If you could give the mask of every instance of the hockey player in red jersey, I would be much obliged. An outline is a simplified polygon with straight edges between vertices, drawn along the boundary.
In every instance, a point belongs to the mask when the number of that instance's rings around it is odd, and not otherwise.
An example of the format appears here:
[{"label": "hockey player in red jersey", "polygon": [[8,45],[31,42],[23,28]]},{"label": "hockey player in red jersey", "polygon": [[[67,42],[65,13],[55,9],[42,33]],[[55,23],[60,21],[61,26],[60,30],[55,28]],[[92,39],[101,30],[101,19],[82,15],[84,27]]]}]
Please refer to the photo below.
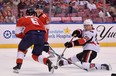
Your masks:
[{"label": "hockey player in red jersey", "polygon": [[96,58],[97,54],[98,53],[100,49],[99,44],[97,40],[97,35],[96,31],[93,27],[93,23],[91,19],[86,19],[83,24],[84,26],[84,30],[80,29],[78,29],[74,31],[73,30],[72,36],[74,37],[78,37],[78,39],[70,42],[67,42],[64,44],[66,48],[70,48],[76,46],[83,46],[83,51],[77,54],[72,57],[68,58],[69,61],[64,60],[60,60],[59,62],[59,66],[65,66],[63,65],[73,64],[70,62],[81,62],[82,66],[85,70],[100,69],[104,69],[109,70],[112,68],[107,64],[100,64],[92,63],[92,60]]},{"label": "hockey player in red jersey", "polygon": [[37,5],[36,10],[37,16],[42,22],[45,26],[46,30],[45,36],[45,40],[44,49],[43,50],[50,55],[47,57],[50,58],[55,57],[54,54],[52,54],[50,50],[48,41],[49,29],[50,28],[49,23],[50,22],[49,17],[43,12],[43,8],[45,7],[41,7]]},{"label": "hockey player in red jersey", "polygon": [[14,72],[18,72],[19,69],[21,69],[21,65],[22,65],[25,54],[28,48],[32,45],[34,45],[34,47],[32,51],[32,58],[36,61],[44,64],[48,66],[48,68],[49,72],[53,72],[54,68],[54,66],[50,60],[42,55],[42,51],[44,46],[44,42],[45,42],[44,36],[46,32],[46,30],[43,24],[39,18],[35,17],[35,13],[34,9],[30,8],[26,10],[26,15],[28,16],[21,17],[18,21],[16,25],[16,27],[15,31],[16,37],[21,38],[21,40],[18,46],[18,50],[17,54],[16,65],[14,68],[13,66]]}]

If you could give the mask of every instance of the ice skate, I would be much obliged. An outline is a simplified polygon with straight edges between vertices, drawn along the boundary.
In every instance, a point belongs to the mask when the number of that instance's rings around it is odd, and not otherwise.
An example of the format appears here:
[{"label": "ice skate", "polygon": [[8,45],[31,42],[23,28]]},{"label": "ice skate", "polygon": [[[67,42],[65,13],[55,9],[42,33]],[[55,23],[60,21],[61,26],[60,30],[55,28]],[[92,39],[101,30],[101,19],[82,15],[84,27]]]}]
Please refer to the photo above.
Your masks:
[{"label": "ice skate", "polygon": [[101,64],[102,69],[111,70],[111,68],[112,70],[111,65],[105,64]]},{"label": "ice skate", "polygon": [[48,60],[47,63],[48,68],[49,72],[54,73],[54,66],[50,60]]},{"label": "ice skate", "polygon": [[14,73],[19,73],[19,71],[21,67],[22,64],[18,64],[14,67],[13,68],[14,72],[13,70]]},{"label": "ice skate", "polygon": [[64,64],[63,65],[63,60],[59,60],[58,63],[59,66],[63,66]]}]

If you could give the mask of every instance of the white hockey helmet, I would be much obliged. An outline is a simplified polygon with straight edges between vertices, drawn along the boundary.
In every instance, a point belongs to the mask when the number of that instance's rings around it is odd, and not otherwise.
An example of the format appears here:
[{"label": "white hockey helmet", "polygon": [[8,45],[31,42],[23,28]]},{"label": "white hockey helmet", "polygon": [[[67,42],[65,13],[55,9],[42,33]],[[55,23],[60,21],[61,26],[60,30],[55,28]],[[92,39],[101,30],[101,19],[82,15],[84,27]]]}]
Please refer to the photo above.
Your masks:
[{"label": "white hockey helmet", "polygon": [[86,19],[85,21],[84,19],[83,25],[93,25],[93,21],[90,19]]}]

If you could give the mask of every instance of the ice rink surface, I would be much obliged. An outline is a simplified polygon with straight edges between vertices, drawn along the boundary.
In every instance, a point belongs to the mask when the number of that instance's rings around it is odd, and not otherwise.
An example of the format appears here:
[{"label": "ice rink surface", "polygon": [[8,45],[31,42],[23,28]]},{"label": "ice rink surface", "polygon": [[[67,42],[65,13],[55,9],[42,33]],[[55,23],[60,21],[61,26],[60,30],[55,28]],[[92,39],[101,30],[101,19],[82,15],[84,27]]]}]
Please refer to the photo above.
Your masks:
[{"label": "ice rink surface", "polygon": [[[104,70],[96,70],[90,71],[88,72],[81,69],[74,65],[69,65],[61,67],[60,67],[56,70],[55,70],[53,74],[49,72],[48,73],[48,69],[47,66],[37,62],[36,63],[33,59],[32,61],[31,54],[31,49],[28,49],[28,52],[26,56],[23,64],[19,74],[13,73],[13,69],[12,68],[16,65],[15,61],[16,59],[17,51],[16,47],[15,49],[0,49],[0,76],[111,76],[111,73],[116,73],[116,47],[101,47],[101,50],[97,57],[93,62],[98,63],[107,63],[111,65],[112,66],[112,70],[108,71]],[[64,54],[64,57],[68,58],[69,57],[75,55],[77,53],[81,52],[82,50],[81,46],[76,48],[72,48],[68,49],[67,48]],[[53,48],[55,52],[56,51],[59,55],[60,54],[63,52],[64,48]],[[54,62],[55,65],[56,59],[57,58],[52,58],[54,59],[50,59]],[[49,55],[44,52],[42,53],[46,56],[47,56]],[[76,63],[79,64],[81,63]]]}]

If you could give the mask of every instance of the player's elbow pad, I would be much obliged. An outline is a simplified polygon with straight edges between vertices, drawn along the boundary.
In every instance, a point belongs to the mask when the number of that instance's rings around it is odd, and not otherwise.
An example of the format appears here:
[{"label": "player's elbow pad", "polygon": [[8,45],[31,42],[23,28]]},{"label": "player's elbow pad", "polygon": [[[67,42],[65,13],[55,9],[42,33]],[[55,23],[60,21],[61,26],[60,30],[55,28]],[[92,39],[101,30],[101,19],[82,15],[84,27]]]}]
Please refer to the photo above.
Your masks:
[{"label": "player's elbow pad", "polygon": [[26,28],[22,27],[16,27],[15,32],[15,34],[19,34],[25,31],[23,30]]},{"label": "player's elbow pad", "polygon": [[21,32],[20,34],[15,34],[16,36],[17,37],[22,39],[24,36]]},{"label": "player's elbow pad", "polygon": [[85,44],[86,41],[82,38],[79,39],[72,42],[74,42],[74,46],[80,46],[84,44]]}]

